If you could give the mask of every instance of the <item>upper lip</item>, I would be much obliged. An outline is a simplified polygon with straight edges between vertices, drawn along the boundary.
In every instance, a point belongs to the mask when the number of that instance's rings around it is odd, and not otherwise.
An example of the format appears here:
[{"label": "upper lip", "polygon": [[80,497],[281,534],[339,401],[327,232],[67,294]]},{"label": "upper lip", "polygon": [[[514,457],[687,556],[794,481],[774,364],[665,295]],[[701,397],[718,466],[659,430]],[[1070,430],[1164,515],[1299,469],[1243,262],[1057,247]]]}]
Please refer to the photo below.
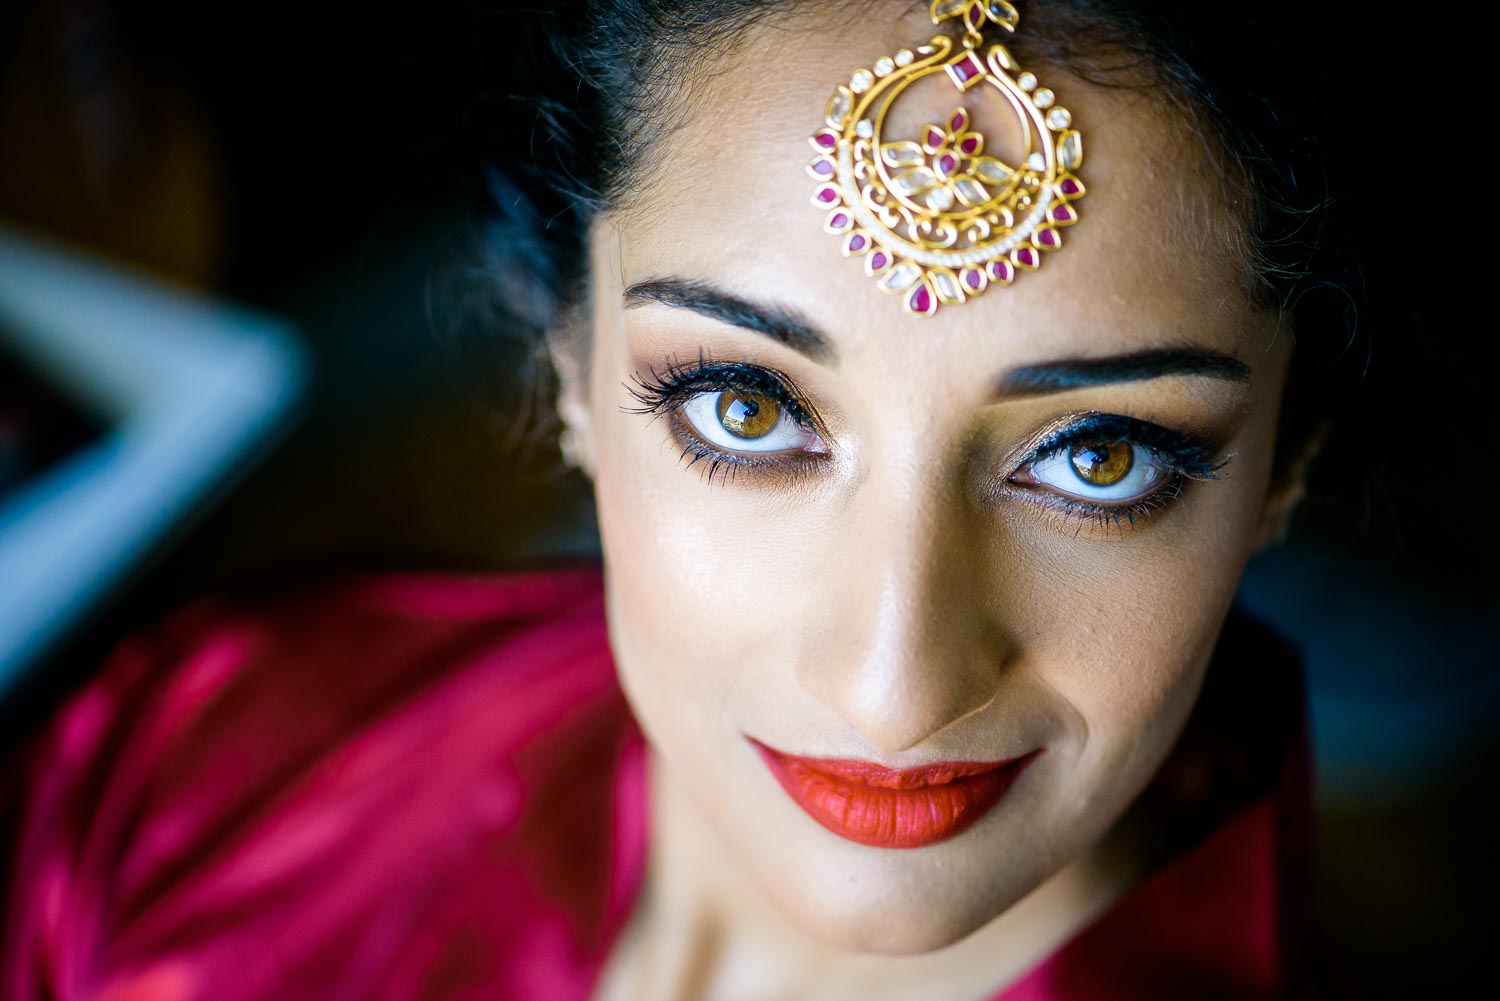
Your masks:
[{"label": "upper lip", "polygon": [[1010,765],[1026,755],[987,761],[960,760],[942,761],[901,769],[892,768],[862,759],[800,756],[773,748],[750,737],[751,742],[771,753],[805,768],[847,781],[877,788],[902,790],[944,785],[959,779],[982,774]]}]

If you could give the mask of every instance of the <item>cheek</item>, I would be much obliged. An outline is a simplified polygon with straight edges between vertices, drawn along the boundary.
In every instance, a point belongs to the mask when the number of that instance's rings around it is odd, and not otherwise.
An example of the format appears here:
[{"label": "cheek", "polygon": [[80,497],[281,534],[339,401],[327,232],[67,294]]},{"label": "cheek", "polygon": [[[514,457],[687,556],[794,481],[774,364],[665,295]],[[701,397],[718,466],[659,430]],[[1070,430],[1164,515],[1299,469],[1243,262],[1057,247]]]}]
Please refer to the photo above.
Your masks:
[{"label": "cheek", "polygon": [[1009,543],[1033,574],[1027,582],[1037,602],[1028,612],[1024,649],[1035,651],[1034,674],[1079,719],[1084,736],[1078,748],[1077,780],[1108,798],[1107,784],[1137,790],[1166,756],[1194,703],[1256,535],[1266,477],[1263,469],[1241,465],[1233,477],[1218,482],[1190,484],[1179,508],[1137,537],[1084,544],[1043,531],[1019,530]]},{"label": "cheek", "polygon": [[692,761],[697,749],[722,738],[730,692],[743,671],[757,671],[765,683],[765,664],[775,662],[771,636],[787,619],[776,603],[783,594],[777,554],[787,546],[787,525],[766,525],[765,506],[729,485],[704,483],[704,463],[686,469],[662,421],[624,414],[602,421],[595,488],[606,569],[612,642],[626,691],[646,731],[669,756]]}]

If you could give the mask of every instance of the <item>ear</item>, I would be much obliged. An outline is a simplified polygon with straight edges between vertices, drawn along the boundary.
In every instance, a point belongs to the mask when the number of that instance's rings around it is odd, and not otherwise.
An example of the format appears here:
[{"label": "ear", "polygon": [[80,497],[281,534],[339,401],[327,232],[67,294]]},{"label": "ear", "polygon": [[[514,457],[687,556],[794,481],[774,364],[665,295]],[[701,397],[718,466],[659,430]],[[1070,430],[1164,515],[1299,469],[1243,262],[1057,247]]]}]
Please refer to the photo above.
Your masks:
[{"label": "ear", "polygon": [[585,309],[571,310],[565,322],[547,335],[547,350],[558,384],[557,411],[561,427],[559,442],[564,462],[593,479],[595,468],[594,430],[588,392],[587,347],[589,310]]},{"label": "ear", "polygon": [[1308,435],[1280,478],[1273,483],[1267,495],[1256,550],[1281,544],[1286,539],[1294,513],[1306,495],[1308,475],[1313,464],[1321,452],[1329,432],[1329,424],[1325,422],[1320,424]]},{"label": "ear", "polygon": [[600,212],[591,220],[588,239],[590,280],[588,292],[578,297],[547,335],[546,344],[551,363],[558,381],[557,413],[562,424],[560,443],[565,461],[593,480],[596,474],[597,436],[591,403],[590,381],[596,320],[594,305],[601,281],[614,283],[611,294],[617,298],[623,290],[619,287],[618,234],[609,214]]}]

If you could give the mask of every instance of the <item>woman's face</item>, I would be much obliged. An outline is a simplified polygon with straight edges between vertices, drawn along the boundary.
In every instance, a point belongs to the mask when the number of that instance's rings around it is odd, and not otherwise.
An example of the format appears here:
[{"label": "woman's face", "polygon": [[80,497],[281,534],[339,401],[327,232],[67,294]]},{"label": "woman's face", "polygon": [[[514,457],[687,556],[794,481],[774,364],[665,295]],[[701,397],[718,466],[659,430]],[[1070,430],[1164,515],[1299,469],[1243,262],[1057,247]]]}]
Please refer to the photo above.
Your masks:
[{"label": "woman's face", "polygon": [[[591,351],[585,376],[565,382],[564,406],[597,489],[614,652],[626,692],[661,761],[741,867],[806,931],[847,948],[898,954],[938,948],[975,931],[1101,838],[1162,762],[1190,710],[1243,566],[1265,531],[1269,466],[1289,346],[1273,315],[1250,305],[1232,249],[1230,213],[1190,127],[1155,94],[1094,88],[1059,70],[1043,73],[1088,139],[1082,220],[1040,270],[927,320],[907,315],[823,234],[804,164],[834,76],[927,36],[921,18],[850,20],[833,29],[770,22],[755,29],[681,100],[681,130],[665,134],[632,202],[596,226]],[[986,778],[923,787],[946,776],[863,778],[836,764],[821,775],[762,752],[757,744],[789,756],[862,762],[898,771],[939,762],[1000,762],[1042,752]],[[909,118],[940,121],[956,102],[952,91],[912,89]],[[982,129],[996,109],[971,93],[963,98]]]}]

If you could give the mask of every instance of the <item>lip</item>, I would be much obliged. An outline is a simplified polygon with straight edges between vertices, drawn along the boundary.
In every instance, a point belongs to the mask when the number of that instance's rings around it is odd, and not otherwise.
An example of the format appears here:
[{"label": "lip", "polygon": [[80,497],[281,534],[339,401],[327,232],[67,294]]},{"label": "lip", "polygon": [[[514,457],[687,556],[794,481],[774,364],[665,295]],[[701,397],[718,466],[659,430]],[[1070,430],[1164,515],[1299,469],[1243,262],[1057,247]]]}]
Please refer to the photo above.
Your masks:
[{"label": "lip", "polygon": [[879,848],[916,848],[936,843],[961,833],[998,804],[1018,776],[1046,748],[1042,747],[1014,759],[986,762],[962,761],[941,762],[899,771],[862,760],[802,757],[779,751],[749,737],[770,770],[788,796],[823,827],[850,841]]}]

